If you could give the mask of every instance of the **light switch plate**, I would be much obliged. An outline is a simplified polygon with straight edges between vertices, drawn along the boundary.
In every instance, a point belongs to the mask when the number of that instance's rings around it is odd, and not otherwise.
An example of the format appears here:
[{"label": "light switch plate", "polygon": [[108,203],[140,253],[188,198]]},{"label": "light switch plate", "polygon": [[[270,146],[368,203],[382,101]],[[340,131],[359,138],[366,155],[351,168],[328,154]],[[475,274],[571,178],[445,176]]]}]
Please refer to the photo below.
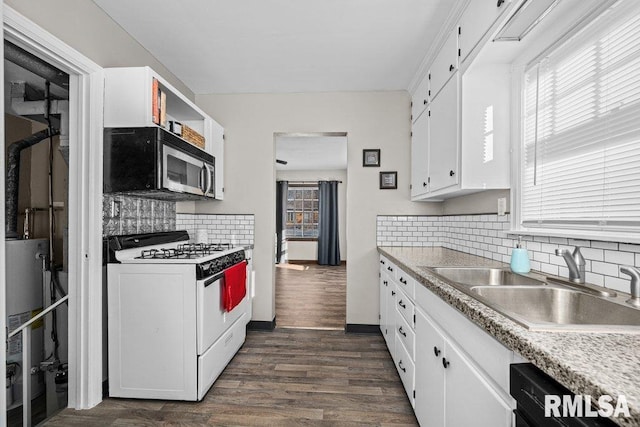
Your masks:
[{"label": "light switch plate", "polygon": [[497,199],[498,209],[498,214],[499,216],[503,216],[506,215],[506,198],[499,198]]},{"label": "light switch plate", "polygon": [[121,209],[121,202],[119,201],[113,200],[112,199],[110,216],[113,218],[120,217]]}]

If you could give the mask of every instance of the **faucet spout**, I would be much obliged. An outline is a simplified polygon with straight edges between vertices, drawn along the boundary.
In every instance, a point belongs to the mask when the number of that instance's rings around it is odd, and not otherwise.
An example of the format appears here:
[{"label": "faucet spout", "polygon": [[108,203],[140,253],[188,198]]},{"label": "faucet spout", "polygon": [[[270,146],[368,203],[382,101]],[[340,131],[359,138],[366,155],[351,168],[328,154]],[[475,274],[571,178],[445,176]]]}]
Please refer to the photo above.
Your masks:
[{"label": "faucet spout", "polygon": [[580,247],[576,246],[572,254],[568,249],[556,249],[555,253],[558,256],[562,256],[566,263],[569,270],[569,280],[575,283],[584,284],[585,282],[585,267],[586,263],[580,251]]}]

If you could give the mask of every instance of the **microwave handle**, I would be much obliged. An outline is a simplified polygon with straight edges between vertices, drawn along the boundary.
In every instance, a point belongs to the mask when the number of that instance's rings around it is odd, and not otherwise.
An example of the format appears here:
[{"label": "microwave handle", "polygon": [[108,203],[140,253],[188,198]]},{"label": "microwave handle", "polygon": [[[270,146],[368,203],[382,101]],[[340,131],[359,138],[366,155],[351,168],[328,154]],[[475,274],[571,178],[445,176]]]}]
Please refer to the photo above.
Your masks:
[{"label": "microwave handle", "polygon": [[212,169],[205,162],[204,166],[205,168],[205,172],[207,179],[207,183],[206,188],[204,194],[207,195],[212,189],[213,182],[212,175]]},{"label": "microwave handle", "polygon": [[203,195],[206,194],[208,187],[208,183],[209,181],[207,177],[208,171],[206,164],[203,163],[203,165],[200,171],[198,185],[200,189],[203,193]]}]

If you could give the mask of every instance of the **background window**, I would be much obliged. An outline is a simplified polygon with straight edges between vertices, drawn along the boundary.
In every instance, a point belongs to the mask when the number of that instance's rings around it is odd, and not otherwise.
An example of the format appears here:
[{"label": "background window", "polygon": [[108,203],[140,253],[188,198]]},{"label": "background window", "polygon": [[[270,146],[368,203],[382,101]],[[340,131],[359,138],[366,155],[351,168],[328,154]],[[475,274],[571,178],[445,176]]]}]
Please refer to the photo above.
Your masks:
[{"label": "background window", "polygon": [[306,186],[294,187],[290,186],[288,190],[287,207],[286,238],[318,238],[318,186]]},{"label": "background window", "polygon": [[523,139],[520,170],[520,229],[555,228],[606,231],[640,230],[640,1],[625,0],[617,3],[526,70],[523,89]]}]

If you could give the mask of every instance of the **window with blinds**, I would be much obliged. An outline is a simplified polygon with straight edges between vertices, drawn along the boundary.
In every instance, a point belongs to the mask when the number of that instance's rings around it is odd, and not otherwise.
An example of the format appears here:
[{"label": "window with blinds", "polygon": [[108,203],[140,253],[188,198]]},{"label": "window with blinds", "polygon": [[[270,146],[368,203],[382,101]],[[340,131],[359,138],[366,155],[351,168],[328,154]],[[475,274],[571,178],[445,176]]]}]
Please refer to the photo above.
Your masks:
[{"label": "window with blinds", "polygon": [[640,230],[640,1],[621,0],[525,70],[523,92],[523,144],[522,148],[520,217],[521,225],[526,228],[555,228],[608,231]]}]

